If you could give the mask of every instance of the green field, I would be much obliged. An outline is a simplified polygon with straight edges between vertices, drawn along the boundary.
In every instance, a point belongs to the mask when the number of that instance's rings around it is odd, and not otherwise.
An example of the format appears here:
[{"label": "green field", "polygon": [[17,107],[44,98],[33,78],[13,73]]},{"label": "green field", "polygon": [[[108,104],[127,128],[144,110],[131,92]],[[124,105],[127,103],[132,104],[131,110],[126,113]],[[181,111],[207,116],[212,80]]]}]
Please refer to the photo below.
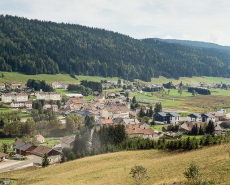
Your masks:
[{"label": "green field", "polygon": [[150,127],[155,131],[163,132],[162,131],[162,127],[167,126],[165,125],[154,125]]},{"label": "green field", "polygon": [[45,138],[45,143],[42,143],[43,146],[51,147],[52,148],[56,145],[60,144],[60,137],[49,137]]},{"label": "green field", "polygon": [[76,76],[77,78],[77,80],[69,76],[71,75],[67,74],[58,74],[54,75],[46,74],[30,75],[26,75],[22,73],[14,72],[1,72],[0,75],[3,74],[5,74],[4,75],[3,79],[1,76],[0,81],[1,82],[9,82],[16,81],[25,82],[29,79],[42,80],[44,80],[49,83],[56,81],[71,82],[78,82],[78,83],[83,80],[94,81],[100,82],[101,80],[114,81],[118,80],[118,78],[117,77],[111,78],[108,77],[108,78],[93,76]]},{"label": "green field", "polygon": [[191,78],[187,77],[183,77],[179,78],[179,80],[172,79],[168,79],[164,77],[160,76],[162,77],[156,78],[152,78],[152,80],[151,82],[155,84],[161,84],[171,82],[175,85],[180,83],[182,81],[183,84],[199,84],[200,82],[203,83],[210,83],[208,84],[217,83],[230,83],[230,78],[214,77],[193,77]]},{"label": "green field", "polygon": [[13,111],[9,108],[0,108],[0,113],[3,112],[10,112]]},{"label": "green field", "polygon": [[11,144],[15,142],[15,138],[0,138],[0,145],[2,145],[2,143]]}]

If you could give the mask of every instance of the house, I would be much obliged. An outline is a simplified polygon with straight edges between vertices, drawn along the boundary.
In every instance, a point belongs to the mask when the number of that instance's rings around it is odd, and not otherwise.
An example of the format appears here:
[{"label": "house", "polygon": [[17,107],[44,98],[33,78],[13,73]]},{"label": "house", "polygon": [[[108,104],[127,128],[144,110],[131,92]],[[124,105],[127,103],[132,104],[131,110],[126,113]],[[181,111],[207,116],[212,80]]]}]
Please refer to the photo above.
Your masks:
[{"label": "house", "polygon": [[58,106],[57,105],[53,105],[47,104],[43,106],[43,109],[46,110],[50,110],[54,112],[58,112]]},{"label": "house", "polygon": [[158,139],[157,134],[155,134],[155,133],[151,128],[147,129],[144,129],[140,128],[140,125],[129,125],[127,126],[126,127],[126,131],[128,134],[130,138],[138,137],[153,139],[153,140]]},{"label": "house", "polygon": [[52,164],[60,162],[61,157],[61,153],[56,150],[55,150],[51,148],[40,145],[30,152],[31,154],[32,159],[33,157],[33,161],[36,165],[37,164],[41,165],[42,163],[43,158],[46,153],[48,156],[48,158],[50,162],[50,164]]},{"label": "house", "polygon": [[7,154],[0,152],[0,162],[4,161],[6,156],[7,156]]},{"label": "house", "polygon": [[167,123],[170,124],[177,124],[178,123],[180,119],[180,115],[176,113],[169,113],[168,112],[167,116],[166,120],[167,118]]},{"label": "house", "polygon": [[139,120],[137,119],[123,119],[123,121],[121,123],[125,125],[132,124],[130,125],[140,124]]},{"label": "house", "polygon": [[215,129],[215,133],[219,135],[222,133],[222,129],[218,123],[214,123]]},{"label": "house", "polygon": [[150,108],[145,106],[140,106],[136,108],[136,114],[138,114],[141,110],[142,108],[142,111],[146,114],[149,109],[150,111]]},{"label": "house", "polygon": [[75,141],[75,137],[73,136],[65,136],[62,140],[61,138],[60,144],[61,142],[61,147],[64,148],[65,148],[68,147],[66,148],[73,147],[74,141]]},{"label": "house", "polygon": [[36,138],[39,143],[44,143],[45,142],[45,138],[41,135],[40,134],[38,135],[33,136]]},{"label": "house", "polygon": [[111,118],[107,118],[109,119],[99,119],[99,125],[102,126],[109,126],[114,125],[114,123]]},{"label": "house", "polygon": [[81,94],[66,94],[64,95],[70,98],[78,98],[83,99],[85,97]]},{"label": "house", "polygon": [[112,92],[113,93],[108,93],[107,98],[115,98],[116,96],[116,94]]},{"label": "house", "polygon": [[5,89],[6,87],[4,83],[0,83],[0,89]]},{"label": "house", "polygon": [[203,114],[201,115],[202,119],[202,122],[209,122],[210,121],[215,122],[215,116],[209,113],[205,113],[207,114]]},{"label": "house", "polygon": [[210,115],[211,113],[214,117],[215,115],[215,121],[223,121],[224,119],[225,117],[226,119],[226,115],[221,113],[215,112],[210,112]]},{"label": "house", "polygon": [[141,123],[140,126],[141,129],[150,129],[150,125],[145,123]]},{"label": "house", "polygon": [[63,89],[65,88],[65,84],[62,82],[52,82],[51,86],[54,88],[58,88]]},{"label": "house", "polygon": [[39,92],[35,92],[35,97],[36,95],[37,100],[48,100],[46,101],[51,100],[61,100],[61,93],[57,92],[49,92],[37,91]]},{"label": "house", "polygon": [[21,158],[22,156],[26,156],[30,155],[30,151],[34,150],[34,149],[37,147],[32,145],[32,144],[24,142],[20,142],[22,143],[17,144],[19,145],[13,146],[14,151],[15,149],[16,156],[17,158]]},{"label": "house", "polygon": [[125,106],[115,106],[111,105],[113,106],[108,106],[103,109],[101,113],[102,117],[107,118],[114,118],[118,117],[125,118],[129,118],[129,109]]},{"label": "house", "polygon": [[2,96],[2,102],[5,103],[11,103],[12,101],[19,102],[28,101],[28,94],[24,93],[3,93]]},{"label": "house", "polygon": [[197,113],[194,113],[187,116],[190,117],[191,120],[190,121],[198,122],[202,122],[202,119],[201,114]]},{"label": "house", "polygon": [[14,101],[9,105],[13,108],[24,108],[31,109],[32,107],[32,101],[26,101],[18,102]]},{"label": "house", "polygon": [[25,142],[21,139],[18,140],[13,143],[13,147],[19,145],[19,144]]},{"label": "house", "polygon": [[185,122],[181,125],[179,130],[181,131],[179,132],[187,132],[191,131],[194,125],[197,125],[198,129],[201,127],[204,128],[205,124],[204,122],[196,122],[192,121],[194,122]]},{"label": "house", "polygon": [[17,89],[21,88],[21,82],[13,81],[15,82],[11,82],[11,86],[10,84],[11,89]]},{"label": "house", "polygon": [[166,113],[162,112],[157,112],[159,113],[155,113],[154,116],[154,120],[158,122],[161,122],[166,123],[167,121],[167,117]]}]

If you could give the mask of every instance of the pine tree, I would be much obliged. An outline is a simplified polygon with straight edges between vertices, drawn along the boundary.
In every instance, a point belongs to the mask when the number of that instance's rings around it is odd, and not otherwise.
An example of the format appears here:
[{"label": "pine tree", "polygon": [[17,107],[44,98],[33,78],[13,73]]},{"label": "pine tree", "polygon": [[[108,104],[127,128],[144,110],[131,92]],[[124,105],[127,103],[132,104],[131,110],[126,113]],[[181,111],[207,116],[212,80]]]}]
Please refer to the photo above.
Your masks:
[{"label": "pine tree", "polygon": [[42,163],[42,167],[47,167],[50,163],[50,158],[49,160],[48,155],[46,152],[44,156],[43,155]]},{"label": "pine tree", "polygon": [[136,102],[136,97],[134,96],[132,100],[133,105],[134,104],[138,102]]},{"label": "pine tree", "polygon": [[212,136],[215,132],[215,127],[213,121],[210,120],[206,128],[206,134],[211,134]]}]

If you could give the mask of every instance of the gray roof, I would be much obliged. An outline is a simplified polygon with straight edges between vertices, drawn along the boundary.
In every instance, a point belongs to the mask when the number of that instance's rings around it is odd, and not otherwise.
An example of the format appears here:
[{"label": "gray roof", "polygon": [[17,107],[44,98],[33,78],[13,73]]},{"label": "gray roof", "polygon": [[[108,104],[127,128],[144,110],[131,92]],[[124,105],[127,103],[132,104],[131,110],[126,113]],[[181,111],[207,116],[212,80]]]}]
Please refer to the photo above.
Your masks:
[{"label": "gray roof", "polygon": [[33,145],[29,143],[23,143],[25,142],[21,143],[18,145],[14,147],[14,149],[18,149],[24,151],[31,147],[32,145],[33,147]]},{"label": "gray roof", "polygon": [[158,114],[164,117],[166,116],[166,113],[162,112],[158,112]]},{"label": "gray roof", "polygon": [[172,112],[174,113],[168,113],[173,117],[179,117],[180,115],[176,113]]},{"label": "gray roof", "polygon": [[192,113],[194,114],[190,114],[189,117],[193,117],[200,118],[201,116],[201,114],[197,113]]},{"label": "gray roof", "polygon": [[205,113],[207,114],[203,114],[201,115],[209,118],[215,118],[215,116],[209,113]]}]

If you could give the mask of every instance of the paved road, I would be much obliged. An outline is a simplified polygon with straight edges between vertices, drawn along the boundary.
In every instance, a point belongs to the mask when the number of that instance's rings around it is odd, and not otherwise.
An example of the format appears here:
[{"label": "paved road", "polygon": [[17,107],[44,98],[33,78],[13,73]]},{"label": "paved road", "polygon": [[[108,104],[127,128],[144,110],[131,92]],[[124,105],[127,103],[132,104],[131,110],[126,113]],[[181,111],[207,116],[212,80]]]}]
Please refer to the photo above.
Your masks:
[{"label": "paved road", "polygon": [[28,166],[29,164],[33,165],[33,160],[27,160],[16,164],[14,164],[1,168],[0,169],[0,173],[1,173],[17,169],[21,168],[25,166]]}]

